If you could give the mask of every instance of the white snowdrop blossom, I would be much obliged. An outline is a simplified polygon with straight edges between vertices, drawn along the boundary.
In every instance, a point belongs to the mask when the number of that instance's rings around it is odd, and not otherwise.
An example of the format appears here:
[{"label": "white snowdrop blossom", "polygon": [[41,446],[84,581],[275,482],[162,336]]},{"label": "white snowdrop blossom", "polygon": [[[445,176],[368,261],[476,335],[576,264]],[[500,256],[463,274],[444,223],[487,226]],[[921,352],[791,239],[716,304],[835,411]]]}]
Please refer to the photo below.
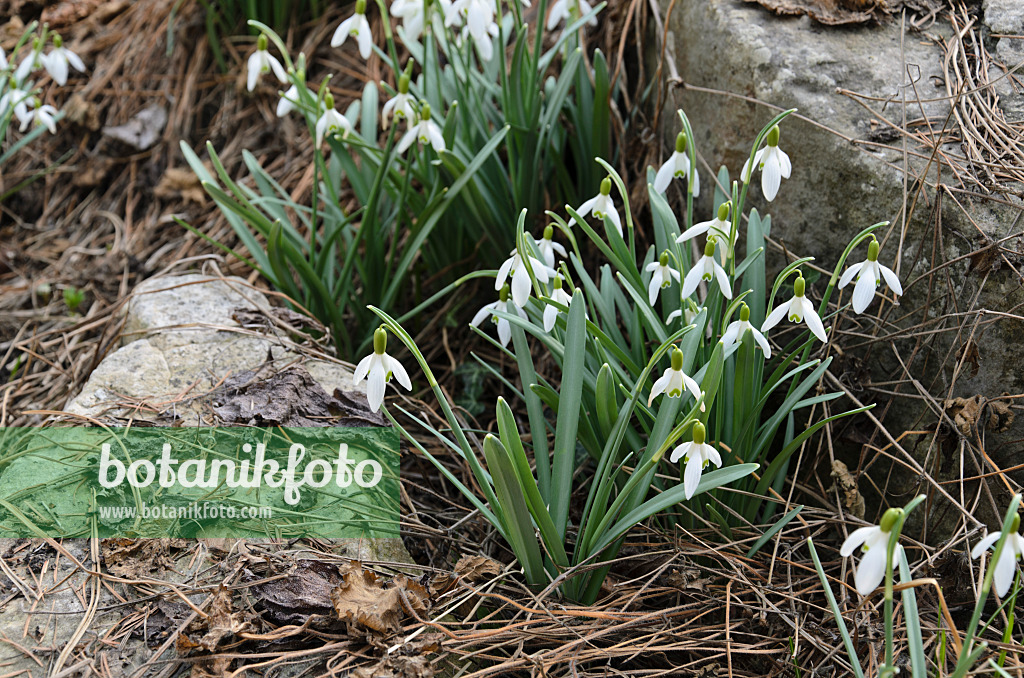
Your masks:
[{"label": "white snowdrop blossom", "polygon": [[[513,302],[520,308],[524,307],[528,301],[532,286],[530,272],[524,264],[523,258],[517,248],[510,253],[510,257],[499,268],[496,276],[495,290],[501,290],[507,278],[511,274],[511,290]],[[557,275],[556,271],[541,261],[531,256],[527,256],[534,276],[540,283],[546,283]]]},{"label": "white snowdrop blossom", "polygon": [[[580,17],[585,16],[592,11],[592,6],[585,0],[558,0],[551,6],[546,25],[547,30],[552,31],[560,22],[564,21],[568,24]],[[598,24],[596,17],[591,17],[586,23],[595,28]]]},{"label": "white snowdrop blossom", "polygon": [[54,34],[53,39],[53,49],[46,55],[40,57],[44,67],[58,85],[65,86],[69,71],[69,65],[81,73],[85,73],[86,67],[78,55],[64,47],[61,36]]},{"label": "white snowdrop blossom", "polygon": [[683,309],[672,311],[666,319],[666,324],[672,323],[675,319],[684,318],[684,325],[691,325],[703,307],[697,307],[692,300],[686,299],[683,303]]},{"label": "white snowdrop blossom", "polygon": [[9,65],[6,56],[6,54],[2,47],[0,47],[0,70],[6,70]]},{"label": "white snowdrop blossom", "polygon": [[511,323],[506,319],[494,315],[494,311],[509,313],[516,312],[523,320],[528,318],[523,310],[514,304],[509,303],[510,289],[508,285],[503,285],[499,293],[499,300],[485,305],[475,315],[471,321],[471,325],[478,327],[488,316],[497,327],[499,339],[503,346],[507,346],[511,338]]},{"label": "white snowdrop blossom", "polygon": [[706,243],[703,256],[698,260],[687,274],[683,284],[682,297],[688,297],[693,294],[702,280],[707,281],[716,280],[723,295],[728,299],[732,298],[731,284],[726,273],[722,267],[716,260],[714,256],[716,244],[715,238],[711,236]]},{"label": "white snowdrop blossom", "polygon": [[27,120],[31,120],[31,114],[29,109],[33,102],[33,98],[30,92],[20,89],[12,80],[2,96],[0,96],[0,116],[5,115],[9,109],[13,109],[14,116],[23,124]]},{"label": "white snowdrop blossom", "polygon": [[[674,152],[658,171],[655,178],[654,187],[656,191],[663,194],[667,189],[673,178],[687,178],[690,172],[690,161],[686,152],[687,138],[685,133],[680,132],[677,136]],[[699,173],[695,172],[693,183],[693,196],[699,196],[700,190]]]},{"label": "white snowdrop blossom", "polygon": [[397,153],[403,153],[417,140],[421,146],[431,145],[437,154],[446,150],[446,145],[440,127],[431,120],[431,108],[429,104],[425,103],[421,105],[419,122],[409,128],[400,141],[397,147]]},{"label": "white snowdrop blossom", "polygon": [[332,47],[340,47],[350,36],[356,38],[360,55],[364,60],[369,58],[372,52],[372,36],[370,26],[365,16],[366,6],[366,0],[356,0],[355,13],[340,24],[335,31],[330,42]]},{"label": "white snowdrop blossom", "polygon": [[24,84],[29,75],[34,71],[44,68],[44,61],[41,42],[38,37],[33,39],[33,46],[29,53],[21,62],[14,73],[14,78],[17,83]]},{"label": "white snowdrop blossom", "polygon": [[[1020,517],[1016,516],[1013,522],[1011,533],[1007,537],[992,576],[996,591],[1000,598],[1005,597],[1013,581],[1017,562],[1024,553],[1024,537],[1017,533],[1020,525]],[[977,544],[971,551],[972,558],[976,559],[987,549],[994,546],[1001,536],[1003,532],[997,531],[988,535]]]},{"label": "white snowdrop blossom", "polygon": [[[754,163],[762,173],[761,185],[763,194],[769,202],[775,199],[781,183],[781,179],[790,177],[792,168],[789,156],[778,147],[779,137],[779,129],[777,125],[768,132],[766,147],[758,150],[754,157]],[[751,176],[750,162],[748,158],[741,172],[742,179],[745,184],[749,184]]]},{"label": "white snowdrop blossom", "polygon": [[729,214],[732,201],[728,201],[719,206],[715,219],[699,223],[686,230],[676,239],[676,243],[683,243],[697,236],[707,233],[711,237],[715,237],[717,241],[723,243],[721,257],[723,263],[734,256],[735,244],[739,232],[730,234],[732,229]]},{"label": "white snowdrop blossom", "polygon": [[438,34],[443,34],[445,20],[451,12],[451,0],[394,0],[390,7],[390,13],[402,20],[406,40],[418,41],[427,22],[427,16],[429,16],[434,32]]},{"label": "white snowdrop blossom", "polygon": [[367,380],[367,396],[370,408],[373,412],[377,412],[382,404],[387,383],[394,377],[406,390],[411,390],[411,381],[406,371],[400,362],[386,353],[387,337],[386,329],[380,327],[374,332],[373,350],[372,354],[362,359],[355,369],[353,381],[356,386],[365,379]]},{"label": "white snowdrop blossom", "polygon": [[583,203],[576,211],[581,218],[586,216],[591,213],[597,218],[603,220],[606,216],[616,228],[621,237],[623,233],[620,217],[610,196],[611,188],[611,179],[606,177],[601,184],[599,194]]},{"label": "white snowdrop blossom", "polygon": [[265,33],[258,36],[257,49],[249,58],[247,62],[247,90],[252,92],[263,73],[272,72],[281,84],[287,83],[287,74],[279,61],[267,51],[268,41]]},{"label": "white snowdrop blossom", "polygon": [[770,346],[763,334],[749,323],[750,309],[744,302],[740,309],[740,319],[730,323],[722,337],[723,349],[727,349],[738,341],[742,341],[747,331],[749,330],[758,346],[763,350],[766,359],[771,358],[771,353]]},{"label": "white snowdrop blossom", "polygon": [[482,61],[490,61],[493,55],[493,38],[500,34],[495,19],[497,9],[495,0],[454,0],[446,20],[446,25],[453,25],[458,18],[465,20],[465,26],[463,30],[463,38],[468,34],[473,40]]},{"label": "white snowdrop blossom", "polygon": [[353,127],[350,121],[342,114],[335,109],[333,96],[330,92],[326,92],[324,99],[325,110],[317,121],[315,128],[316,144],[316,148],[320,147],[326,135],[336,135],[340,133],[344,139],[353,131]]},{"label": "white snowdrop blossom", "polygon": [[705,426],[697,420],[693,427],[693,440],[679,445],[671,452],[670,461],[674,463],[682,459],[685,464],[683,477],[685,498],[689,499],[693,497],[698,487],[702,473],[709,463],[714,463],[719,469],[722,465],[722,460],[717,450],[705,442],[706,432]]},{"label": "white snowdrop blossom", "polygon": [[668,288],[671,284],[673,280],[680,283],[680,273],[669,266],[669,254],[667,250],[660,255],[658,261],[648,264],[645,270],[653,272],[648,289],[650,306],[653,306],[658,296],[660,290]]},{"label": "white snowdrop blossom", "polygon": [[856,568],[855,575],[855,587],[860,595],[866,596],[879,586],[885,574],[887,563],[887,552],[890,533],[901,510],[897,509],[889,509],[883,516],[879,525],[859,528],[850,534],[842,544],[840,551],[842,557],[850,557],[859,546],[864,554]]},{"label": "white snowdrop blossom", "polygon": [[544,228],[543,237],[539,239],[535,239],[535,243],[546,265],[550,268],[555,268],[556,262],[556,253],[566,259],[567,253],[564,247],[560,244],[553,241],[554,228],[549,225]]},{"label": "white snowdrop blossom", "polygon": [[822,342],[827,342],[825,331],[821,320],[810,301],[805,298],[805,281],[801,274],[794,282],[794,296],[790,301],[778,305],[767,317],[761,328],[762,333],[766,332],[778,324],[783,318],[787,318],[792,322],[796,323],[805,322],[812,333]]},{"label": "white snowdrop blossom", "polygon": [[857,281],[853,292],[852,306],[856,314],[862,313],[870,304],[874,297],[875,291],[883,278],[890,289],[899,297],[904,293],[898,277],[892,270],[878,262],[879,245],[876,239],[872,237],[866,260],[852,265],[845,271],[838,284],[840,289],[849,284],[856,277]]},{"label": "white snowdrop blossom", "polygon": [[[554,276],[554,288],[549,298],[553,301],[568,307],[571,302],[571,297],[563,288],[563,281],[561,275]],[[558,316],[561,311],[555,306],[548,304],[545,308],[543,315],[544,328],[546,332],[551,332],[555,325]]]},{"label": "white snowdrop blossom", "polygon": [[56,134],[56,122],[54,117],[59,112],[54,106],[46,104],[37,107],[31,110],[25,118],[21,120],[19,131],[25,131],[31,121],[36,125],[42,126],[49,130],[51,134]]},{"label": "white snowdrop blossom", "polygon": [[276,115],[279,117],[284,117],[294,111],[299,104],[300,100],[298,87],[293,84],[289,89],[282,94],[276,108]]},{"label": "white snowdrop blossom", "polygon": [[408,70],[399,77],[398,88],[396,95],[385,103],[382,110],[382,128],[386,130],[392,117],[397,121],[404,120],[411,126],[415,125],[418,120],[416,110],[413,104],[415,98],[409,93],[410,77]]},{"label": "white snowdrop blossom", "polygon": [[684,355],[680,349],[674,348],[671,355],[671,367],[664,372],[663,376],[654,383],[649,397],[648,406],[652,404],[655,397],[662,394],[672,398],[681,397],[684,389],[689,391],[698,401],[701,396],[700,387],[695,380],[684,373],[683,368]]}]

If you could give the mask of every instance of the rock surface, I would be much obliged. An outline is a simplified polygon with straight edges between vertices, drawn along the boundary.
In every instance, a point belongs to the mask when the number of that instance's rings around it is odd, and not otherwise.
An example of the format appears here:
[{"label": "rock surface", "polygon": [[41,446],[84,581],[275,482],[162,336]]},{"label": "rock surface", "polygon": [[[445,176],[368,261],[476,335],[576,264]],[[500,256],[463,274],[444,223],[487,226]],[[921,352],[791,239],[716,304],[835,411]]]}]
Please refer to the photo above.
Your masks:
[{"label": "rock surface", "polygon": [[[666,155],[680,127],[676,109],[684,108],[693,125],[697,149],[714,171],[724,163],[736,179],[758,131],[777,112],[794,106],[800,111],[782,124],[780,147],[791,156],[793,169],[773,202],[767,204],[761,194],[759,173],[754,175],[746,205],[772,215],[772,237],[798,256],[815,256],[817,264],[831,271],[851,237],[866,226],[888,219],[893,225],[880,231],[883,264],[897,261],[906,292],[897,308],[876,298],[867,316],[844,315],[839,326],[855,349],[842,354],[832,368],[864,400],[878,403],[893,437],[905,430],[924,429],[933,433],[901,440],[913,462],[946,480],[960,476],[955,464],[941,464],[941,458],[964,439],[942,407],[952,397],[998,399],[1002,393],[1024,393],[1024,346],[1018,340],[1024,325],[1017,309],[1024,301],[1021,273],[1022,254],[1020,185],[1003,194],[958,181],[944,165],[941,179],[950,188],[937,192],[929,185],[917,196],[917,182],[933,153],[909,139],[907,146],[909,168],[906,190],[914,209],[901,235],[904,199],[903,96],[909,130],[920,133],[949,124],[953,142],[958,131],[946,98],[942,47],[920,31],[901,34],[900,23],[834,29],[802,18],[778,17],[754,4],[733,0],[675,3],[669,26],[667,53],[684,84],[721,91],[713,94],[684,86],[673,87],[661,116]],[[984,436],[986,451],[1002,468],[1015,465],[1016,441],[1024,437],[1024,417],[1018,417],[1006,430],[975,430],[965,439],[969,446]],[[985,0],[982,35],[1024,33],[1024,5],[1017,0]],[[904,467],[888,478],[888,492],[939,491],[935,486],[917,486],[919,473]],[[995,85],[1007,120],[1021,122],[1022,96],[1010,90],[1005,77]],[[1024,59],[1024,41],[1001,37],[995,44],[996,55],[1011,67]],[[704,187],[695,216],[700,221],[710,217],[711,173],[699,162]],[[947,14],[927,29],[946,38],[952,34]],[[941,145],[942,153],[963,155],[960,142]],[[888,477],[878,464],[869,472],[876,480]],[[812,297],[822,294],[823,280],[811,288]],[[934,184],[937,169],[931,164],[926,177]],[[777,270],[782,258],[773,254],[768,263]],[[865,448],[860,465],[875,456]],[[876,435],[873,442],[881,447],[890,441]],[[862,251],[853,253],[852,262],[863,259]],[[661,1],[662,16],[670,3]]]}]

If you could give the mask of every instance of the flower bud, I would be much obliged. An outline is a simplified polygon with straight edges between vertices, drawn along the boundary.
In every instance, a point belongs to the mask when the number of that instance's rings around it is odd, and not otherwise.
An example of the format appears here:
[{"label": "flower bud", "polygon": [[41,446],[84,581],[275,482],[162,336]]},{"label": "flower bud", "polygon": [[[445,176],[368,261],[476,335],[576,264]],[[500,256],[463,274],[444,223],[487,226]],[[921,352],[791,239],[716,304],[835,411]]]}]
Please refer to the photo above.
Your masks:
[{"label": "flower bud", "polygon": [[717,213],[717,217],[719,221],[725,222],[729,220],[729,214],[731,202],[727,201],[719,206]]},{"label": "flower bud", "polygon": [[750,310],[747,304],[743,303],[740,309],[740,320],[743,322],[749,322]]},{"label": "flower bud", "polygon": [[683,366],[684,356],[683,352],[678,348],[674,348],[671,357],[671,367],[673,371],[682,371]]},{"label": "flower bud", "polygon": [[553,240],[553,228],[551,225],[547,225],[543,232],[543,240]]},{"label": "flower bud", "polygon": [[797,279],[794,282],[794,295],[798,297],[803,297],[805,294],[805,281],[802,275],[799,275]]},{"label": "flower bud", "polygon": [[510,292],[510,288],[508,284],[504,284],[499,293],[499,298],[502,303],[507,302],[509,297]]},{"label": "flower bud", "polygon": [[257,42],[257,47],[258,51],[266,51],[268,47],[268,40],[265,34],[261,33],[258,37]]},{"label": "flower bud", "polygon": [[356,0],[355,13],[360,15],[365,14],[367,4],[365,0]]},{"label": "flower bud", "polygon": [[663,267],[667,266],[669,262],[669,252],[666,250],[660,255],[659,260],[659,265]]},{"label": "flower bud", "polygon": [[556,275],[554,279],[553,285],[555,290],[559,290],[563,288],[562,287],[563,281],[561,275]]},{"label": "flower bud", "polygon": [[705,443],[706,435],[706,427],[699,421],[694,423],[692,431],[694,445],[702,445]]},{"label": "flower bud", "polygon": [[767,137],[767,145],[771,147],[777,147],[779,143],[780,131],[778,126],[776,125],[768,132]]},{"label": "flower bud", "polygon": [[324,98],[324,102],[325,106],[328,110],[333,109],[335,104],[333,95],[330,91],[326,91]]},{"label": "flower bud", "polygon": [[675,144],[675,151],[678,153],[682,153],[686,151],[687,138],[685,132],[680,132],[677,136]]},{"label": "flower bud", "polygon": [[424,120],[430,120],[431,116],[431,108],[429,103],[423,103],[421,107],[420,113],[420,117]]},{"label": "flower bud", "polygon": [[903,509],[897,508],[890,508],[884,513],[879,525],[880,529],[884,532],[887,533],[891,532],[897,520],[903,514]]},{"label": "flower bud", "polygon": [[1010,532],[1015,534],[1015,533],[1019,532],[1021,520],[1020,515],[1016,514],[1013,519],[1011,526]]},{"label": "flower bud", "polygon": [[54,47],[58,49],[62,47],[63,43],[61,35],[55,33],[52,38]]},{"label": "flower bud", "polygon": [[399,77],[398,88],[398,92],[401,94],[408,94],[410,85],[410,76],[404,73]]},{"label": "flower bud", "polygon": [[707,241],[704,250],[704,254],[709,257],[713,256],[715,252],[716,244],[716,238],[712,236]]},{"label": "flower bud", "polygon": [[383,325],[375,330],[373,342],[374,352],[379,355],[384,354],[386,350],[387,342],[387,333]]},{"label": "flower bud", "polygon": [[611,190],[611,181],[610,177],[606,177],[606,178],[602,180],[600,187],[600,194],[606,196],[610,194]]},{"label": "flower bud", "polygon": [[867,257],[869,261],[873,262],[877,261],[879,252],[879,244],[876,239],[872,238],[869,248]]}]

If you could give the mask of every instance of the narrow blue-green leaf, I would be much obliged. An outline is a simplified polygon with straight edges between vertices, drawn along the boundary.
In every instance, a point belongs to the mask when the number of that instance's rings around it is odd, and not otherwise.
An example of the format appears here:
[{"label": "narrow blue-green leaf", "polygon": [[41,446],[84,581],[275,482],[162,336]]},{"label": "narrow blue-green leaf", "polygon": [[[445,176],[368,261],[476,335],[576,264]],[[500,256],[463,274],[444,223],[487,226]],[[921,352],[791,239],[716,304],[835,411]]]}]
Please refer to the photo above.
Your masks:
[{"label": "narrow blue-green leaf", "polygon": [[586,352],[585,302],[582,294],[578,291],[573,295],[568,314],[559,407],[557,418],[552,469],[552,494],[550,498],[552,518],[564,541],[568,523],[568,511],[572,493],[572,479],[574,472],[578,422],[581,412],[581,404]]}]

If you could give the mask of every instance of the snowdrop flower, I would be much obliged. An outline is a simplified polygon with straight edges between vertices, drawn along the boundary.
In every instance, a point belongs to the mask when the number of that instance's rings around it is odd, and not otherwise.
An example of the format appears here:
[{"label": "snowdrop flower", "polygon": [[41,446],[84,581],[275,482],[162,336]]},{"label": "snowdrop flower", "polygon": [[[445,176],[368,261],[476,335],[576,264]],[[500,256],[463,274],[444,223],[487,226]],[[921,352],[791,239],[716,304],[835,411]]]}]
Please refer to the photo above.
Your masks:
[{"label": "snowdrop flower", "polygon": [[365,16],[366,6],[366,0],[356,0],[355,13],[340,24],[334,33],[330,43],[332,47],[338,47],[344,44],[348,37],[355,37],[357,41],[360,55],[364,60],[369,58],[372,52],[372,38],[370,26]]},{"label": "snowdrop flower", "polygon": [[786,316],[793,323],[805,322],[813,334],[822,342],[827,342],[823,324],[820,318],[809,300],[804,296],[805,290],[805,281],[801,273],[794,283],[794,296],[789,302],[780,304],[767,317],[761,328],[761,332],[766,332],[775,326]]},{"label": "snowdrop flower", "polygon": [[[657,192],[664,193],[667,189],[673,178],[687,178],[690,171],[690,162],[686,150],[687,138],[685,133],[680,132],[677,136],[674,152],[658,171],[655,178],[654,187]],[[699,173],[694,172],[694,180],[693,195],[698,197],[700,192]]]},{"label": "snowdrop flower", "polygon": [[689,297],[697,288],[701,280],[710,281],[714,278],[717,282],[722,293],[726,298],[731,299],[732,295],[731,285],[727,275],[724,270],[714,257],[716,241],[713,235],[705,244],[704,255],[694,265],[687,275],[683,283],[682,296]]},{"label": "snowdrop flower", "polygon": [[[511,290],[514,303],[520,308],[524,307],[528,301],[532,286],[530,272],[526,267],[518,249],[511,251],[510,256],[500,267],[496,275],[495,290],[501,290],[510,272],[512,276]],[[527,256],[533,274],[539,282],[546,283],[557,275],[556,271],[532,256]]]},{"label": "snowdrop flower", "polygon": [[[1019,515],[1014,518],[1011,529],[1012,533],[1008,535],[993,574],[993,581],[995,585],[996,591],[1000,598],[1005,597],[1013,581],[1016,568],[1016,561],[1020,559],[1024,550],[1024,537],[1017,533],[1020,525],[1020,519]],[[971,554],[972,558],[976,559],[986,550],[995,545],[1003,533],[998,531],[988,535],[973,548]]]},{"label": "snowdrop flower", "polygon": [[334,108],[334,99],[332,93],[326,92],[324,99],[325,110],[318,120],[315,127],[316,147],[320,148],[325,135],[335,135],[341,132],[342,138],[346,138],[354,130],[351,122]]},{"label": "snowdrop flower", "polygon": [[282,94],[276,109],[276,115],[279,117],[284,117],[294,111],[300,102],[299,91],[297,86],[293,84],[287,91]]},{"label": "snowdrop flower", "polygon": [[21,119],[19,130],[24,132],[31,121],[37,125],[46,127],[52,134],[56,134],[56,122],[54,118],[58,112],[54,106],[48,104],[39,106],[37,102],[37,107],[30,111],[25,118]]},{"label": "snowdrop flower", "polygon": [[[663,376],[654,383],[649,397],[648,406],[652,404],[655,397],[662,394],[672,398],[681,397],[685,387],[698,401],[701,396],[700,386],[695,381],[683,371],[684,354],[679,348],[673,348],[671,359],[671,367],[664,372]],[[673,455],[673,462],[676,456]]]},{"label": "snowdrop flower", "polygon": [[43,65],[57,84],[62,86],[66,84],[69,64],[79,72],[84,73],[86,69],[84,64],[78,55],[64,47],[61,36],[54,34],[53,39],[53,48],[49,54],[41,57]]},{"label": "snowdrop flower", "polygon": [[490,317],[493,323],[496,324],[499,338],[503,346],[507,346],[511,338],[511,325],[508,320],[494,315],[494,311],[509,313],[516,312],[522,319],[527,319],[525,312],[519,307],[514,304],[509,304],[510,289],[508,285],[503,285],[499,293],[499,300],[485,305],[476,314],[471,321],[471,325],[479,327],[483,320]]},{"label": "snowdrop flower", "polygon": [[535,239],[535,243],[546,265],[550,268],[555,268],[556,259],[555,254],[557,253],[563,258],[567,257],[566,251],[562,245],[553,241],[553,227],[549,225],[545,227],[542,239]]},{"label": "snowdrop flower", "polygon": [[723,243],[722,248],[722,264],[734,256],[735,243],[739,232],[733,233],[730,239],[730,234],[732,229],[729,214],[732,201],[728,201],[719,206],[715,219],[699,223],[686,230],[676,239],[676,243],[682,243],[699,235],[707,233]]},{"label": "snowdrop flower", "polygon": [[[553,301],[568,307],[571,302],[571,297],[563,288],[563,281],[561,275],[554,276],[554,288],[549,298]],[[547,304],[543,314],[544,327],[545,331],[550,333],[554,327],[558,316],[561,311],[553,305]]]},{"label": "snowdrop flower", "polygon": [[249,58],[247,64],[247,91],[253,91],[262,74],[272,71],[275,77],[283,84],[287,83],[287,75],[280,62],[267,51],[268,41],[265,34],[261,34],[258,38],[256,51]]},{"label": "snowdrop flower", "polygon": [[419,123],[410,127],[398,144],[397,153],[403,153],[417,140],[421,146],[431,145],[436,152],[440,153],[446,150],[446,145],[440,128],[431,120],[431,108],[429,104],[425,103],[421,106]]},{"label": "snowdrop flower", "polygon": [[677,446],[673,451],[669,460],[674,463],[681,459],[686,463],[683,477],[685,498],[689,499],[696,493],[703,470],[710,463],[714,463],[716,467],[722,467],[722,460],[717,450],[705,442],[706,432],[705,426],[697,420],[692,428],[693,440]]},{"label": "snowdrop flower", "polygon": [[29,108],[32,104],[33,100],[31,93],[23,90],[18,87],[16,83],[12,80],[4,94],[0,98],[0,116],[5,115],[10,107],[13,109],[14,116],[23,123],[27,120],[31,119]]},{"label": "snowdrop flower", "polygon": [[[782,178],[789,178],[791,174],[791,164],[789,156],[778,148],[779,137],[780,133],[778,126],[774,126],[767,135],[767,145],[756,153],[754,157],[754,163],[762,173],[762,191],[768,202],[773,201],[777,194]],[[751,172],[749,158],[741,171],[742,181],[749,185]]]},{"label": "snowdrop flower", "polygon": [[[394,16],[402,19],[406,39],[416,41],[420,38],[429,16],[435,33],[444,33],[444,21],[451,12],[451,0],[394,0],[390,7],[390,13]],[[434,11],[435,4],[439,11]]]},{"label": "snowdrop flower", "polygon": [[6,70],[9,65],[6,56],[6,54],[2,47],[0,47],[0,70]]},{"label": "snowdrop flower", "polygon": [[[591,5],[585,0],[557,0],[552,6],[548,17],[546,26],[547,30],[552,31],[563,20],[568,24],[579,17],[585,16],[592,11]],[[592,17],[587,21],[588,25],[595,27],[598,25],[596,17]]]},{"label": "snowdrop flower", "polygon": [[363,379],[367,379],[367,396],[370,407],[373,412],[377,412],[382,404],[387,383],[394,377],[407,390],[411,390],[411,382],[405,369],[397,360],[386,353],[387,337],[386,330],[381,326],[374,332],[373,348],[374,352],[360,361],[355,370],[353,382],[357,386]]},{"label": "snowdrop flower", "polygon": [[885,266],[878,263],[879,245],[876,239],[872,236],[866,260],[852,265],[845,271],[838,284],[840,289],[846,286],[856,277],[857,282],[853,291],[852,305],[855,313],[861,313],[870,305],[877,287],[883,278],[890,289],[898,296],[904,294],[899,279],[893,271]]},{"label": "snowdrop flower", "polygon": [[652,307],[657,299],[660,290],[668,288],[671,284],[673,279],[677,282],[680,282],[680,273],[669,266],[669,254],[667,250],[660,255],[659,261],[651,263],[647,265],[645,270],[653,272],[648,290],[649,296],[649,302]]},{"label": "snowdrop flower", "polygon": [[390,118],[394,117],[396,121],[400,119],[405,120],[410,126],[415,124],[417,120],[417,114],[413,102],[413,97],[409,94],[410,78],[408,67],[406,72],[399,77],[398,88],[396,95],[384,104],[382,112],[382,128],[386,130],[389,124]]},{"label": "snowdrop flower", "polygon": [[887,552],[890,533],[902,509],[889,509],[883,515],[880,525],[860,528],[851,533],[841,546],[840,553],[842,557],[849,557],[860,546],[864,554],[856,568],[855,575],[855,587],[860,595],[866,596],[879,586],[885,574],[887,563]]},{"label": "snowdrop flower", "polygon": [[770,358],[771,354],[770,346],[763,334],[756,328],[749,323],[750,310],[746,303],[743,303],[740,309],[740,319],[731,323],[727,328],[722,338],[723,349],[727,349],[734,343],[743,339],[748,329],[749,330],[757,344],[763,351],[766,359]]},{"label": "snowdrop flower", "polygon": [[683,309],[672,311],[666,320],[666,324],[670,324],[676,319],[682,317],[684,320],[684,325],[691,325],[703,307],[698,307],[692,300],[686,299],[683,303]]},{"label": "snowdrop flower", "polygon": [[446,25],[452,25],[458,16],[465,20],[463,36],[467,34],[473,39],[481,59],[489,62],[493,55],[493,37],[497,36],[499,32],[495,21],[496,5],[494,0],[455,0],[452,5],[446,21]]},{"label": "snowdrop flower", "polygon": [[15,71],[14,78],[18,83],[24,83],[28,76],[34,71],[44,67],[44,59],[42,53],[42,46],[39,37],[33,39],[33,45],[29,54],[24,58]]},{"label": "snowdrop flower", "polygon": [[622,226],[619,215],[610,196],[611,188],[611,179],[607,176],[602,182],[600,186],[600,191],[598,195],[583,203],[576,211],[580,217],[584,217],[591,213],[597,218],[602,220],[607,216],[616,228],[620,236],[623,234]]}]

